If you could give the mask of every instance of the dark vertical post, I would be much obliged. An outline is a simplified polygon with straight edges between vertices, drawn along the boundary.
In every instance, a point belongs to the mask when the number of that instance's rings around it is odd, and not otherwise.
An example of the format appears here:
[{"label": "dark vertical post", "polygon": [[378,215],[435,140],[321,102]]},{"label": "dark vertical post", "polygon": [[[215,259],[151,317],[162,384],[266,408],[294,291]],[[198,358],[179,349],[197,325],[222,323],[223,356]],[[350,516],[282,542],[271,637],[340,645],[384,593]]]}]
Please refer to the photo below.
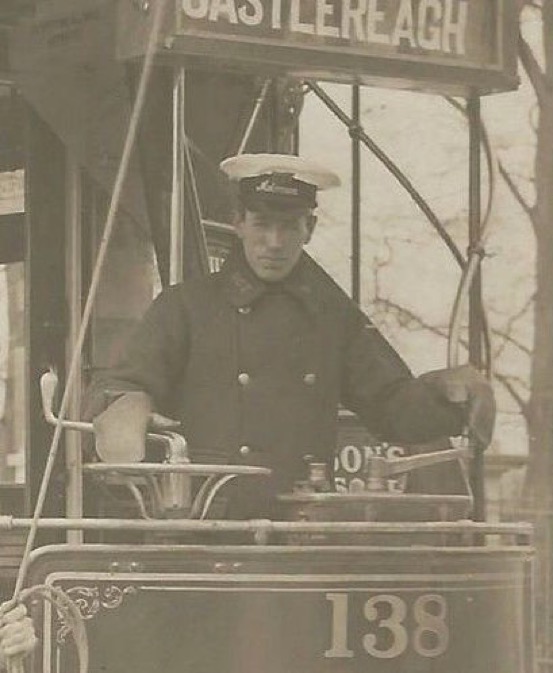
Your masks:
[{"label": "dark vertical post", "polygon": [[[467,102],[467,109],[469,125],[469,251],[473,251],[480,244],[481,228],[481,115],[480,99],[477,93],[472,93]],[[476,273],[470,289],[469,302],[469,360],[477,369],[481,370],[483,365],[482,356],[482,281],[480,268]],[[485,519],[484,462],[483,447],[475,445],[471,473],[471,481],[475,499],[474,512],[474,519],[480,521]]]},{"label": "dark vertical post", "polygon": [[351,211],[352,215],[351,266],[352,290],[352,298],[356,303],[360,303],[360,291],[361,287],[360,270],[361,262],[360,257],[361,253],[360,228],[360,205],[361,195],[360,190],[361,186],[360,141],[358,136],[354,130],[359,129],[360,121],[360,86],[355,83],[352,87],[352,119],[354,124],[351,135],[352,139],[352,168]]},{"label": "dark vertical post", "polygon": [[[27,313],[26,340],[28,371],[29,437],[29,469],[32,503],[34,505],[46,461],[52,430],[43,419],[42,409],[38,380],[50,365],[57,369],[60,381],[64,380],[65,349],[67,333],[65,261],[65,182],[66,178],[65,149],[57,137],[31,108],[27,106],[25,115],[26,123],[26,213],[29,234],[26,261],[26,299]],[[60,451],[44,512],[45,516],[59,516],[65,511],[64,490],[55,484],[64,474],[63,451]]]}]

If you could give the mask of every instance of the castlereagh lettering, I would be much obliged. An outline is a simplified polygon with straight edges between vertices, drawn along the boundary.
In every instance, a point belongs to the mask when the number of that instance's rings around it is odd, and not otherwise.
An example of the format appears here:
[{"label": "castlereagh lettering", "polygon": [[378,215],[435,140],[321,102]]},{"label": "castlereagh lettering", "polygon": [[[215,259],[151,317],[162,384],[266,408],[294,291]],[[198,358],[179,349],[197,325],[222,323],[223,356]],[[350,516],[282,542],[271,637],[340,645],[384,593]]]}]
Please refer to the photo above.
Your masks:
[{"label": "castlereagh lettering", "polygon": [[255,27],[271,30],[278,34],[295,33],[356,43],[386,45],[391,47],[406,46],[413,48],[462,56],[466,55],[466,41],[470,0],[401,0],[395,3],[388,0],[290,0],[288,9],[284,9],[288,4],[278,0],[182,0],[182,10],[185,18],[206,21],[212,24],[223,24],[250,27],[255,34]]}]

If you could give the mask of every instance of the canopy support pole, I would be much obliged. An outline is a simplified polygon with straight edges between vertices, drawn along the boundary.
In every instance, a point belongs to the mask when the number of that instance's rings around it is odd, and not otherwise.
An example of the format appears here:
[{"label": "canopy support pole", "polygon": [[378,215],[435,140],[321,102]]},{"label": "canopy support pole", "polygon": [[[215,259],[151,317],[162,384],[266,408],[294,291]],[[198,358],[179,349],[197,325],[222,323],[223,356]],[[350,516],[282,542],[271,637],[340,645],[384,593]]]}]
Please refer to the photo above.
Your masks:
[{"label": "canopy support pole", "polygon": [[352,254],[351,262],[352,284],[352,299],[358,304],[360,304],[361,298],[361,242],[360,221],[361,181],[360,140],[359,134],[360,124],[360,88],[358,84],[352,85],[352,130],[356,129],[350,133],[352,140],[352,188],[351,192],[352,226],[351,238]]},{"label": "canopy support pole", "polygon": [[[469,255],[480,246],[481,238],[481,111],[480,98],[477,93],[473,93],[467,100],[467,112],[469,123]],[[475,274],[470,288],[469,301],[469,362],[480,371],[483,367],[482,348],[482,336],[483,332],[482,315],[482,279],[480,267]],[[484,447],[474,445],[474,455],[471,465],[471,484],[474,496],[474,520],[479,521],[485,520],[484,455]]]}]

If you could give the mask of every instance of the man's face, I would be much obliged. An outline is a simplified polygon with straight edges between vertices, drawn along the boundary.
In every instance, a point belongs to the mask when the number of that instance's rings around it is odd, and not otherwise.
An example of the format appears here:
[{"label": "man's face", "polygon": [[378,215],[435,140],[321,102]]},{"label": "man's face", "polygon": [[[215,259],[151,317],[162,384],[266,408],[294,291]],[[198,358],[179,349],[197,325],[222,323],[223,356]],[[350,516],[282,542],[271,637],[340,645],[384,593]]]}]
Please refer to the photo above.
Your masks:
[{"label": "man's face", "polygon": [[266,282],[276,282],[284,279],[292,270],[300,258],[303,247],[309,240],[314,226],[314,218],[309,210],[267,210],[259,212],[246,210],[243,217],[236,225],[237,234],[242,241],[246,258],[254,273],[262,280]]}]

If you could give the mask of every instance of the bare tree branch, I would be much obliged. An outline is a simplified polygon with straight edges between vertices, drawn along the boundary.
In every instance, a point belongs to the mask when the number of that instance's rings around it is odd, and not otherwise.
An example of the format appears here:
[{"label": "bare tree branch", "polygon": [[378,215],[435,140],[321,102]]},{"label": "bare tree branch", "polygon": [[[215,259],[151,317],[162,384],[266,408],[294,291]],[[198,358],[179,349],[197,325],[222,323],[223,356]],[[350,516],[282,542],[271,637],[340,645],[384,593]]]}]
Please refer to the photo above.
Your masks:
[{"label": "bare tree branch", "polygon": [[[497,163],[499,171],[511,192],[516,200],[533,223],[534,208],[525,199],[509,173],[501,161],[498,160]],[[456,109],[466,117],[467,114],[466,107],[461,104],[454,98],[446,96],[446,100]],[[485,124],[483,129],[485,132]]]},{"label": "bare tree branch", "polygon": [[508,343],[514,346],[518,349],[525,355],[529,357],[533,355],[532,349],[522,343],[511,335],[501,330],[496,329],[492,329],[492,334],[497,337],[501,339],[505,342],[497,351],[494,355],[494,360],[501,355],[505,347],[506,343]]},{"label": "bare tree branch", "polygon": [[509,377],[497,372],[494,372],[494,376],[497,381],[503,385],[518,406],[523,417],[528,424],[529,421],[529,404],[517,391]]},{"label": "bare tree branch", "polygon": [[544,73],[541,68],[531,48],[524,38],[520,35],[519,40],[519,54],[521,62],[527,74],[536,93],[540,105],[546,105],[551,99],[552,93]]},{"label": "bare tree branch", "polygon": [[[380,298],[375,299],[375,305],[386,311],[395,313],[399,320],[403,320],[406,327],[407,321],[413,324],[418,328],[426,330],[430,333],[447,339],[448,331],[447,327],[439,327],[429,324],[420,317],[408,309],[388,299]],[[522,415],[527,423],[529,419],[529,404],[515,387],[513,378],[501,373],[494,371],[494,377],[506,390],[519,408]],[[468,347],[466,340],[461,340],[461,344],[466,348]],[[500,334],[504,338],[509,338],[508,335]],[[516,344],[513,338],[511,341]]]},{"label": "bare tree branch", "polygon": [[448,327],[443,327],[441,328],[430,324],[425,321],[418,315],[406,308],[388,299],[380,298],[376,298],[374,303],[380,310],[384,309],[384,312],[391,312],[395,313],[398,320],[402,321],[403,325],[407,327],[407,322],[414,323],[417,328],[421,328],[433,334],[447,339],[448,331]]},{"label": "bare tree branch", "polygon": [[[431,325],[425,321],[419,316],[408,309],[388,299],[380,298],[376,298],[374,302],[376,310],[386,313],[394,313],[402,326],[408,328],[410,322],[417,329],[423,329],[434,335],[447,339],[449,330],[447,326],[442,327]],[[517,314],[510,319],[508,323],[509,328],[505,330],[492,329],[492,334],[496,337],[500,338],[504,342],[509,343],[517,348],[523,353],[528,356],[532,355],[531,349],[523,344],[512,336],[509,332],[514,322],[520,318],[526,312],[533,302],[535,295],[533,295],[525,304]],[[505,346],[503,343],[493,357],[497,357],[504,350]],[[462,342],[463,347],[468,344]]]},{"label": "bare tree branch", "polygon": [[529,204],[522,195],[519,189],[513,180],[511,176],[501,161],[498,161],[498,168],[501,175],[505,181],[509,189],[514,197],[533,224],[534,212],[534,207]]},{"label": "bare tree branch", "polygon": [[511,343],[530,356],[532,355],[531,349],[521,344],[511,336],[511,332],[514,325],[521,317],[523,317],[532,306],[536,297],[536,293],[534,292],[517,312],[508,319],[505,329],[500,332],[499,330],[494,330],[493,333],[504,341],[499,346],[495,353],[494,357],[499,357],[504,350],[507,343]]}]

